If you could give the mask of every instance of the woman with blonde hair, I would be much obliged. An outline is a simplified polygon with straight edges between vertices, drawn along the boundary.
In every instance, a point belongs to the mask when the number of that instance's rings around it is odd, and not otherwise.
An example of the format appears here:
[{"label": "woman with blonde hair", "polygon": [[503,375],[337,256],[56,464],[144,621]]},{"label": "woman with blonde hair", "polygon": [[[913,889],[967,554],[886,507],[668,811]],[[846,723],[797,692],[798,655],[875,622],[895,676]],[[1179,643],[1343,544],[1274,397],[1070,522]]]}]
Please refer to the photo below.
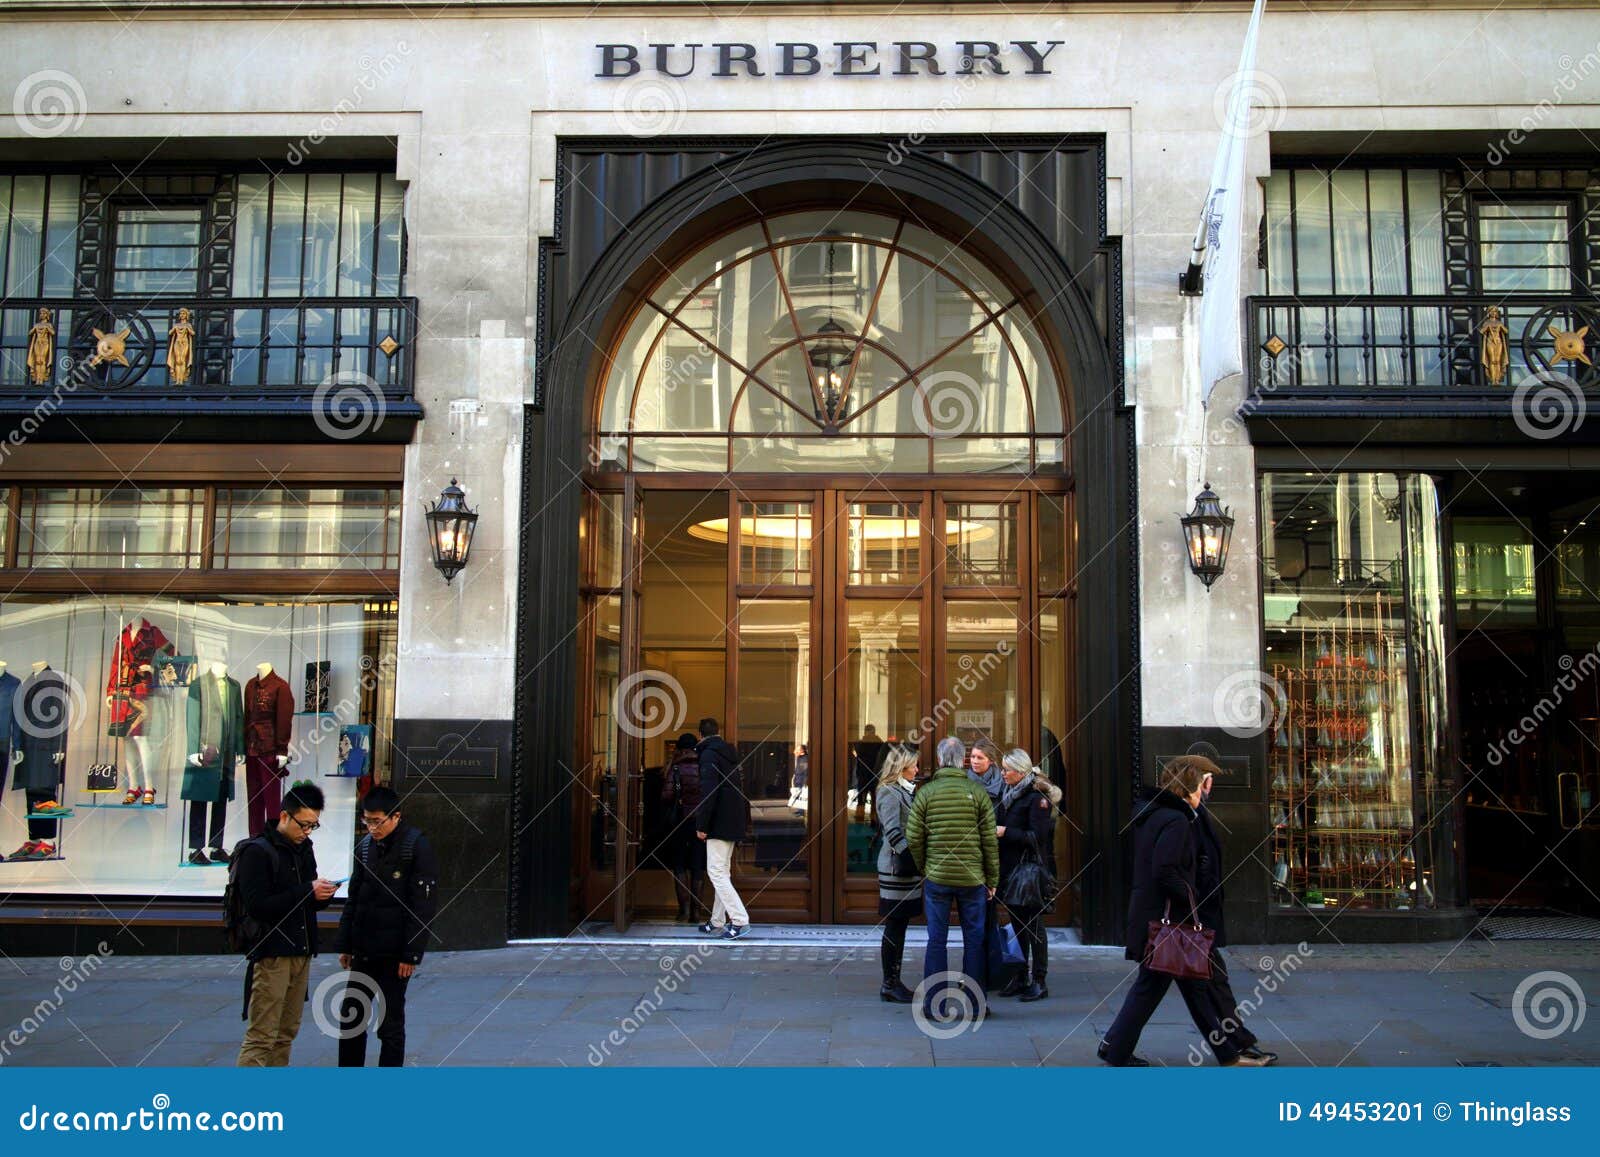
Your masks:
[{"label": "woman with blonde hair", "polygon": [[919,750],[909,745],[891,744],[884,756],[876,792],[876,818],[881,828],[882,840],[877,862],[880,898],[879,913],[883,923],[881,951],[882,973],[881,1000],[893,1003],[911,1003],[914,993],[901,982],[901,967],[908,922],[922,910],[922,882],[904,832],[904,824],[911,807],[918,767]]},{"label": "woman with blonde hair", "polygon": [[[1148,1066],[1148,1062],[1133,1053],[1140,1035],[1175,978],[1143,965],[1150,923],[1170,916],[1171,922],[1199,921],[1196,869],[1196,821],[1204,778],[1220,771],[1214,763],[1199,755],[1184,755],[1169,761],[1161,773],[1159,791],[1136,804],[1134,820],[1134,871],[1128,914],[1126,956],[1140,965],[1122,1007],[1098,1049],[1099,1059],[1113,1066]],[[1271,1061],[1241,1052],[1221,1026],[1208,980],[1175,979],[1193,1021],[1221,1065],[1260,1067]]]},{"label": "woman with blonde hair", "polygon": [[[1060,799],[1059,790],[1050,785],[1024,749],[1014,747],[1000,761],[1004,785],[996,809],[999,850],[999,896],[1011,916],[1026,959],[1025,967],[999,991],[998,996],[1017,996],[1026,1003],[1047,997],[1046,977],[1048,965],[1047,940],[1042,918],[1053,898],[1036,887],[1021,888],[1018,868],[1036,861],[1047,869],[1053,853],[1054,803]],[[1029,870],[1030,883],[1036,885],[1049,878],[1048,873],[1041,877]],[[1054,789],[1054,799],[1045,789]]]}]

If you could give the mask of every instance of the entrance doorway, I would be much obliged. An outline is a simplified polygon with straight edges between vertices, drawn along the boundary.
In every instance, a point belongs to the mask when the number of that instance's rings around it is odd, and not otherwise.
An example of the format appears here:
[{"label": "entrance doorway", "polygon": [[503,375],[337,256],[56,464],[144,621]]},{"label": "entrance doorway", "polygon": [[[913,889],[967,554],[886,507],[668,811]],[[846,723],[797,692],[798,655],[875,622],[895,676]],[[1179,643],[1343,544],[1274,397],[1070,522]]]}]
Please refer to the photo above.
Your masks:
[{"label": "entrance doorway", "polygon": [[738,751],[752,821],[735,860],[735,880],[755,921],[871,922],[877,919],[876,779],[891,744],[914,746],[926,772],[943,735],[1025,749],[1066,795],[1055,851],[1063,891],[1054,919],[1076,917],[1077,783],[1066,754],[1073,725],[1074,527],[1061,391],[1053,354],[1023,297],[972,255],[909,217],[834,210],[783,214],[746,223],[706,243],[643,296],[608,359],[596,402],[583,522],[584,557],[574,903],[577,919],[671,918],[683,896],[673,870],[696,857],[693,830],[674,801],[670,767],[680,734],[710,716]]},{"label": "entrance doorway", "polygon": [[[736,879],[756,920],[875,921],[879,832],[873,807],[878,775],[891,744],[914,746],[931,771],[934,743],[945,735],[1027,749],[1048,777],[1070,795],[1073,786],[1062,746],[1068,730],[1068,624],[1062,529],[1066,495],[1029,489],[911,490],[702,491],[639,485],[620,495],[596,496],[598,506],[622,506],[615,526],[637,525],[635,582],[602,618],[594,737],[621,737],[601,758],[617,767],[615,786],[592,799],[589,828],[601,854],[585,877],[583,903],[592,918],[671,917],[679,905],[675,871],[694,850],[692,829],[675,808],[669,772],[678,736],[708,715],[738,751],[752,822],[735,860]],[[1057,869],[1070,881],[1077,850],[1072,822],[1057,824]],[[1058,905],[1063,922],[1074,915],[1070,893]],[[607,623],[638,624],[605,639]]]}]

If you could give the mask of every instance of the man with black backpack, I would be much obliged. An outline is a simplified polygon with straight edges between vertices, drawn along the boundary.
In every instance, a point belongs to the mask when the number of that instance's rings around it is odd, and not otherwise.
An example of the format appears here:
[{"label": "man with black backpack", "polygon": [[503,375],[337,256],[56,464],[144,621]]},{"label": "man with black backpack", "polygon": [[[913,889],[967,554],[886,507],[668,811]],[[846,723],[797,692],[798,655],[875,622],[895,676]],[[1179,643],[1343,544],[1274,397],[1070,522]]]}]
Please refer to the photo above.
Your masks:
[{"label": "man with black backpack", "polygon": [[310,962],[318,947],[317,912],[329,905],[338,884],[319,877],[310,834],[318,829],[325,802],[320,788],[301,781],[283,795],[276,827],[236,845],[230,859],[229,882],[224,899],[224,923],[231,945],[247,954],[247,1028],[237,1062],[241,1066],[287,1066],[307,997]]},{"label": "man with black backpack", "polygon": [[437,904],[438,870],[432,846],[419,829],[402,821],[399,796],[389,787],[374,786],[361,801],[362,822],[368,833],[357,846],[349,893],[340,922],[338,940],[341,967],[351,972],[343,1002],[338,1057],[340,1067],[364,1067],[369,1025],[373,1027],[380,1043],[379,1067],[402,1067],[405,1055],[405,1004],[408,982],[422,961]]}]

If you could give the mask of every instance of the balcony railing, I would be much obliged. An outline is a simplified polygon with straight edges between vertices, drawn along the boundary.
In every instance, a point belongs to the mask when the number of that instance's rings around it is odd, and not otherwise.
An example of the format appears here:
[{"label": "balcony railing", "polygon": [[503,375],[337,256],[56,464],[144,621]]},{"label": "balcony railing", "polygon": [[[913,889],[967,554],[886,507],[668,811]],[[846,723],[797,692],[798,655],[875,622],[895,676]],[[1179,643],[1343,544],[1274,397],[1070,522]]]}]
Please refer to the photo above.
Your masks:
[{"label": "balcony railing", "polygon": [[1272,397],[1403,400],[1423,396],[1429,399],[1504,400],[1526,381],[1560,380],[1587,391],[1600,388],[1600,300],[1592,296],[1517,295],[1253,297],[1246,303],[1249,328],[1246,362],[1251,368],[1251,393],[1262,402]]},{"label": "balcony railing", "polygon": [[0,302],[0,408],[15,409],[17,401],[56,395],[69,410],[76,400],[208,408],[263,401],[280,407],[353,385],[387,401],[409,402],[413,392],[413,349],[416,331],[415,298],[162,298],[7,298]]}]

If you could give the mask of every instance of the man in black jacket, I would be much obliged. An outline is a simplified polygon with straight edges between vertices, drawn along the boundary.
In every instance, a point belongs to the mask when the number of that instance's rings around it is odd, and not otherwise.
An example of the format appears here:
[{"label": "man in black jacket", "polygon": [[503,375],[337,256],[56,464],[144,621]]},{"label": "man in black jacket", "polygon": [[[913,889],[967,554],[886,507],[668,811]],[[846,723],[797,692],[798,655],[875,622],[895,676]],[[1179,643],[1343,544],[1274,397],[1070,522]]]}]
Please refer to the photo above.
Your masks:
[{"label": "man in black jacket", "polygon": [[698,746],[702,796],[696,811],[696,835],[707,844],[707,875],[714,887],[715,899],[710,920],[698,927],[702,933],[721,935],[728,940],[736,940],[748,933],[749,916],[731,880],[731,866],[735,845],[745,837],[750,815],[749,802],[743,790],[737,751],[718,734],[719,724],[710,717],[699,720],[699,731],[702,738]]},{"label": "man in black jacket", "polygon": [[236,851],[235,882],[245,914],[261,929],[248,953],[248,1025],[238,1058],[238,1066],[286,1066],[301,1022],[307,992],[310,961],[318,949],[317,912],[329,905],[338,884],[319,877],[310,834],[317,830],[324,803],[322,791],[310,783],[297,783],[283,796],[277,825],[255,838],[242,842]]},{"label": "man in black jacket", "polygon": [[341,967],[352,972],[343,999],[338,1057],[340,1067],[363,1067],[366,1061],[368,1027],[373,1025],[380,1044],[379,1067],[402,1067],[405,1055],[405,1004],[408,981],[421,963],[437,904],[438,866],[431,845],[419,829],[403,822],[398,794],[382,785],[371,788],[361,802],[362,822],[368,833],[357,846],[347,902],[341,917],[337,941]]}]

